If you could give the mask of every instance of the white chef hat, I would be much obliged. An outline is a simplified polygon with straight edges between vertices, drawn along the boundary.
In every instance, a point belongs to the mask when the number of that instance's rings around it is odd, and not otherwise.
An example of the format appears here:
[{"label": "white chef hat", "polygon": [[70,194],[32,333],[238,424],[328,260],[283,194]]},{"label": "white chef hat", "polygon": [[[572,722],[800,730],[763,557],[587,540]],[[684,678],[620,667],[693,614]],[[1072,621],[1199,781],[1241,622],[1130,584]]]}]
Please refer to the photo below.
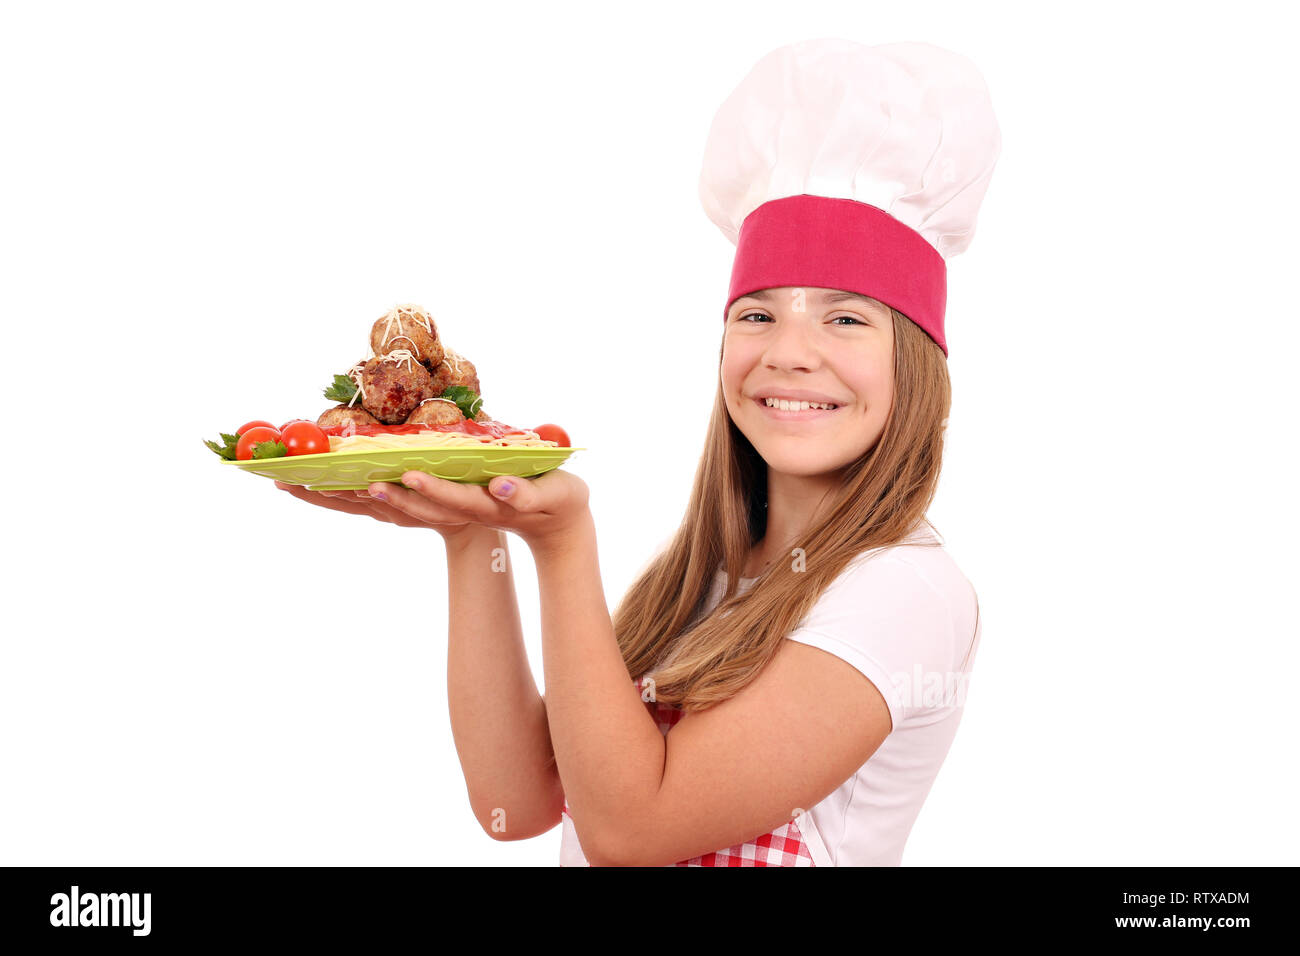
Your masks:
[{"label": "white chef hat", "polygon": [[974,65],[964,57],[928,43],[907,42],[868,46],[844,39],[812,39],[782,47],[763,56],[717,111],[708,136],[699,189],[706,214],[737,247],[725,313],[737,298],[760,289],[787,286],[833,288],[869,296],[895,308],[925,330],[948,356],[944,327],[947,258],[965,250],[973,237],[977,215],[1001,148],[1001,137],[985,82]]}]

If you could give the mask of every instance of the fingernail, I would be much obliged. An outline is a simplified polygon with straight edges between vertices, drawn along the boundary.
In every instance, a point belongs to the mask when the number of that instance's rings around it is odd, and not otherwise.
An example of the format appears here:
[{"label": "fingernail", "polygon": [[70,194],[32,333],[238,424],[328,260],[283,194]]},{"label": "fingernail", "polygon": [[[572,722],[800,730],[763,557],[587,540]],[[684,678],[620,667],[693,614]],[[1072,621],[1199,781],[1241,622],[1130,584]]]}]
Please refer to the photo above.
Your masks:
[{"label": "fingernail", "polygon": [[374,499],[382,501],[387,501],[387,495],[382,492],[378,492],[380,493],[375,493],[369,496]]},{"label": "fingernail", "polygon": [[508,481],[504,481],[497,485],[494,492],[498,497],[508,497],[514,489],[514,484]]}]

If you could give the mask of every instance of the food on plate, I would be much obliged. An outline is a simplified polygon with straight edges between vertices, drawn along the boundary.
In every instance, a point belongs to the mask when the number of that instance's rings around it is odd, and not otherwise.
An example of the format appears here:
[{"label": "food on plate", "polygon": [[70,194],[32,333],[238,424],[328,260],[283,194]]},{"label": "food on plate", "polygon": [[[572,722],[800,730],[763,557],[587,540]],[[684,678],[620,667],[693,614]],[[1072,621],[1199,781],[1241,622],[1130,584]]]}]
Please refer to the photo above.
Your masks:
[{"label": "food on plate", "polygon": [[351,407],[345,404],[340,404],[323,412],[315,423],[322,428],[345,425],[350,422],[355,425],[376,425],[381,423],[377,419],[363,408]]},{"label": "food on plate", "polygon": [[360,404],[382,424],[402,424],[423,400],[433,396],[431,375],[428,370],[409,350],[401,349],[371,359],[353,369],[360,396]]},{"label": "food on plate", "polygon": [[204,441],[221,458],[232,461],[392,449],[434,449],[471,447],[570,448],[569,438],[559,426],[547,425],[534,430],[520,429],[495,420],[484,409],[478,370],[469,359],[444,345],[432,316],[418,305],[401,305],[389,311],[370,327],[370,344],[373,355],[353,364],[345,374],[336,374],[323,396],[335,403],[315,420],[291,419],[278,429],[263,419],[249,422],[234,434],[220,433],[221,443]]},{"label": "food on plate", "polygon": [[[281,432],[272,426],[259,426],[248,428],[240,434],[236,446],[236,460],[250,460],[255,457],[254,453],[255,447],[264,444],[277,445],[281,439]],[[269,451],[264,452],[256,457],[269,457],[273,456]]]},{"label": "food on plate", "polygon": [[432,369],[443,361],[444,349],[439,337],[436,324],[427,311],[416,304],[398,305],[376,321],[371,329],[370,342],[373,355],[382,356],[396,350],[407,350],[418,360]]},{"label": "food on plate", "polygon": [[331,451],[329,438],[323,430],[315,423],[304,421],[295,421],[286,425],[281,434],[280,441],[285,447],[287,455],[291,456],[327,453]]},{"label": "food on plate", "polygon": [[277,457],[287,453],[280,441],[281,431],[263,421],[248,422],[234,433],[220,433],[221,444],[205,439],[204,444],[224,460],[230,461]]},{"label": "food on plate", "polygon": [[568,435],[566,431],[558,425],[550,424],[543,424],[535,427],[534,431],[538,436],[545,440],[554,441],[559,447],[571,447],[571,443]]},{"label": "food on plate", "polygon": [[406,424],[450,425],[467,420],[465,416],[458,405],[451,399],[438,397],[426,399],[417,407],[407,420]]},{"label": "food on plate", "polygon": [[343,426],[323,429],[330,437],[331,452],[342,452],[383,449],[417,449],[491,446],[500,447],[538,448],[557,447],[556,442],[541,438],[535,431],[515,428],[492,420],[481,423],[465,420],[452,425],[447,425]]},{"label": "food on plate", "polygon": [[452,350],[447,349],[441,362],[431,367],[432,371],[434,394],[441,395],[449,387],[462,386],[481,394],[481,389],[475,366],[467,359]]}]

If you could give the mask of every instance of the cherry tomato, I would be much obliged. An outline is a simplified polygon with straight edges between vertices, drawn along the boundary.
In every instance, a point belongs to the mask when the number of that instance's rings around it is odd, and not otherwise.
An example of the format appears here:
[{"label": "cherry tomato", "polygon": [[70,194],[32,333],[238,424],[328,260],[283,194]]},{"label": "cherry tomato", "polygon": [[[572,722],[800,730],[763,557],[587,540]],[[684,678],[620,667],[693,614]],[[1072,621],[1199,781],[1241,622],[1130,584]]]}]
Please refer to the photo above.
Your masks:
[{"label": "cherry tomato", "polygon": [[236,432],[237,435],[241,435],[248,430],[254,427],[262,427],[275,428],[270,421],[256,420],[247,423],[240,427]]},{"label": "cherry tomato", "polygon": [[253,447],[256,443],[281,440],[281,432],[272,426],[258,426],[249,428],[241,434],[236,450],[236,458],[242,461],[251,460]]},{"label": "cherry tomato", "polygon": [[315,423],[299,420],[286,424],[281,437],[289,456],[329,453],[330,449],[328,436]]},{"label": "cherry tomato", "polygon": [[551,424],[541,424],[532,429],[541,439],[549,441],[555,441],[560,447],[571,447],[570,439],[567,433],[564,429],[557,425]]},{"label": "cherry tomato", "polygon": [[308,421],[301,419],[293,419],[281,425],[279,429],[283,435],[288,426],[297,422]]}]

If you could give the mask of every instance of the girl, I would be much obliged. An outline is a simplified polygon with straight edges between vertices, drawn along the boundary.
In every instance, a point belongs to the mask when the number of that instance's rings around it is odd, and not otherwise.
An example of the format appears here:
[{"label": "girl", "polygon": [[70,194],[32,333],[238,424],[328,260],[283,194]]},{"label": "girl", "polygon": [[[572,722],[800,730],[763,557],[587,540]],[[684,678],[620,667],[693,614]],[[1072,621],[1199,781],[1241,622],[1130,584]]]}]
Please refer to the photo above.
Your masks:
[{"label": "girl", "polygon": [[[361,492],[314,492],[278,485],[302,499],[404,525],[435,528],[446,541],[450,593],[448,677],[452,730],[476,817],[494,839],[524,839],[563,823],[562,865],[892,865],[900,862],[905,840],[953,740],[980,631],[976,595],[923,516],[937,489],[950,396],[943,328],[945,259],[966,246],[1001,141],[977,73],[960,57],[921,43],[872,47],[824,39],[783,48],[763,58],[714,119],[700,191],[710,215],[738,245],[722,332],[719,376],[709,433],[684,522],[609,616],[599,573],[595,529],[583,480],[561,469],[534,479],[496,478],[484,489],[413,472]],[[508,530],[531,548],[539,577],[546,695],[539,695],[527,663],[511,572],[497,573]],[[823,183],[822,192],[790,191],[793,181]],[[781,137],[796,126],[807,141]]]}]

